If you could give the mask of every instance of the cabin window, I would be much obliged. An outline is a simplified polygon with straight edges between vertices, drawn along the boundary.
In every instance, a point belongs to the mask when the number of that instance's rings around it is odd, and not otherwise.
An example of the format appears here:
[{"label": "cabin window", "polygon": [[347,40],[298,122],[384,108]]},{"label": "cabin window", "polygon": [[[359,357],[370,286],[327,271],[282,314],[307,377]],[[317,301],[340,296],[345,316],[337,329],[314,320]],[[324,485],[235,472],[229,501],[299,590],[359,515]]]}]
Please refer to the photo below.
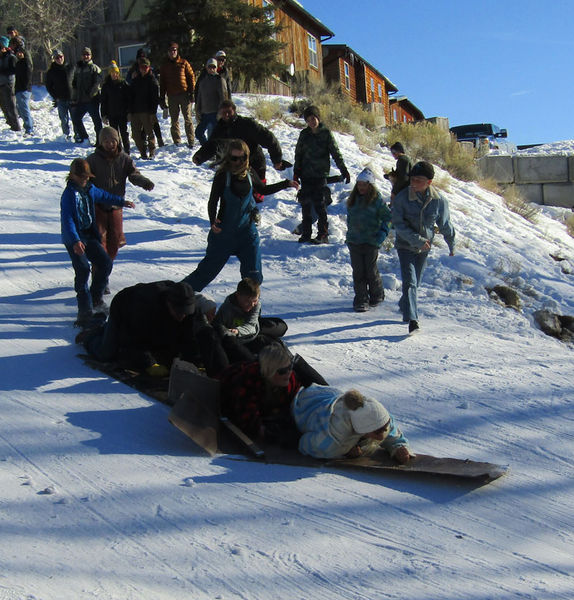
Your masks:
[{"label": "cabin window", "polygon": [[317,45],[317,41],[315,37],[307,33],[308,41],[309,55],[309,59],[310,65],[318,69],[319,64],[318,63]]},{"label": "cabin window", "polygon": [[398,115],[396,107],[394,110],[393,108],[393,121],[396,122],[398,121]]},{"label": "cabin window", "polygon": [[[144,43],[137,44],[124,46],[118,46],[118,59],[119,61],[118,66],[124,76],[131,66],[136,60],[136,56],[137,52],[140,48],[145,48]],[[150,51],[146,49],[148,53]]]},{"label": "cabin window", "polygon": [[379,82],[378,87],[378,91],[379,101],[382,101],[382,86]]},{"label": "cabin window", "polygon": [[344,62],[344,83],[346,90],[350,90],[351,86],[350,81],[350,68],[348,63]]}]

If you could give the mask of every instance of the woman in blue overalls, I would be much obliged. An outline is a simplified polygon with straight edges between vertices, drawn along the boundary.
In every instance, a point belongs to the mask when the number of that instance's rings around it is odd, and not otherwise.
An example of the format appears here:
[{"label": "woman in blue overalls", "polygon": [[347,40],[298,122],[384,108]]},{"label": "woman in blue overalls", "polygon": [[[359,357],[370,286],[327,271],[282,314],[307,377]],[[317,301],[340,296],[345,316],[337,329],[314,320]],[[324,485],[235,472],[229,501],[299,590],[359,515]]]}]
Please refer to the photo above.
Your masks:
[{"label": "woman in blue overalls", "polygon": [[266,196],[290,187],[298,189],[300,185],[294,181],[286,180],[270,185],[264,185],[253,169],[249,167],[249,149],[246,143],[241,140],[236,139],[230,141],[220,166],[214,178],[208,204],[208,211],[211,227],[208,236],[208,243],[205,256],[194,271],[183,280],[191,285],[195,292],[199,292],[209,284],[219,273],[232,255],[237,256],[240,262],[241,278],[250,277],[261,284],[263,278],[262,273],[259,235],[257,229],[258,213],[253,195],[254,191]]}]

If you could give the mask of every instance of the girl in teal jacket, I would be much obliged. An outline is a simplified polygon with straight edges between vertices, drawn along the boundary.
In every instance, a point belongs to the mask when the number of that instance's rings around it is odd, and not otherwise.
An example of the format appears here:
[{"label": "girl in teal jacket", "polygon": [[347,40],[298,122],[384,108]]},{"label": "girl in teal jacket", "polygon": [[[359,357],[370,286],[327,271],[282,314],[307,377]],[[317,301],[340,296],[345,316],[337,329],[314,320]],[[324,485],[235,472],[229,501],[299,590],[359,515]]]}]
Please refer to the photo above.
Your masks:
[{"label": "girl in teal jacket", "polygon": [[364,312],[382,302],[384,298],[384,291],[380,274],[377,267],[378,253],[379,248],[388,235],[391,219],[391,212],[384,202],[375,185],[375,179],[371,169],[365,168],[359,175],[355,186],[347,202],[347,231],[346,242],[350,253],[353,276],[353,283],[355,295],[353,303],[354,310],[358,312]]}]

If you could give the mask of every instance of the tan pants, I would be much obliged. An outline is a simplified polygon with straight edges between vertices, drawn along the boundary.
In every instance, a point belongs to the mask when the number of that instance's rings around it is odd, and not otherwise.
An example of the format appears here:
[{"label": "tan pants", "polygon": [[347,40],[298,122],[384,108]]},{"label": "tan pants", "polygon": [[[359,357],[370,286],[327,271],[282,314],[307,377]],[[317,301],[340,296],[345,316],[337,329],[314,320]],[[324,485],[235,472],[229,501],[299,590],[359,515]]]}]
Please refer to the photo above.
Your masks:
[{"label": "tan pants", "polygon": [[184,125],[188,144],[191,148],[194,142],[194,130],[192,120],[192,102],[187,92],[184,93],[168,96],[168,105],[171,122],[171,135],[174,143],[179,144],[181,141],[181,137],[179,123],[179,115],[180,109],[184,119]]},{"label": "tan pants", "polygon": [[[148,151],[151,158],[152,157],[156,147],[154,131],[153,132],[154,126],[157,121],[156,115],[147,113],[135,113],[131,115],[132,138],[142,157],[148,156]],[[142,136],[142,128],[144,132]]]}]

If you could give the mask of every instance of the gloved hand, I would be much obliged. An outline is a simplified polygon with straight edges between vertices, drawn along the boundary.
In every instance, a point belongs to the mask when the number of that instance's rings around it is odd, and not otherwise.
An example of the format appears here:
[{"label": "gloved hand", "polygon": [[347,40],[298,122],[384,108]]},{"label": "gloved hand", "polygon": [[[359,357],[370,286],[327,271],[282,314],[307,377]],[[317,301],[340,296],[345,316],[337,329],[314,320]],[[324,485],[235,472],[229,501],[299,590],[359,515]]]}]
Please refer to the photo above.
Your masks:
[{"label": "gloved hand", "polygon": [[146,373],[151,376],[160,378],[163,377],[167,377],[169,374],[169,369],[163,365],[155,363],[146,369]]},{"label": "gloved hand", "polygon": [[345,169],[341,171],[341,174],[344,179],[345,183],[348,184],[350,183],[351,179],[350,175],[347,169]]},{"label": "gloved hand", "polygon": [[53,100],[53,107],[56,108],[57,108],[58,104],[58,101],[57,100]]},{"label": "gloved hand", "polygon": [[169,110],[168,108],[164,108],[162,112],[162,116],[164,120],[169,118]]}]

